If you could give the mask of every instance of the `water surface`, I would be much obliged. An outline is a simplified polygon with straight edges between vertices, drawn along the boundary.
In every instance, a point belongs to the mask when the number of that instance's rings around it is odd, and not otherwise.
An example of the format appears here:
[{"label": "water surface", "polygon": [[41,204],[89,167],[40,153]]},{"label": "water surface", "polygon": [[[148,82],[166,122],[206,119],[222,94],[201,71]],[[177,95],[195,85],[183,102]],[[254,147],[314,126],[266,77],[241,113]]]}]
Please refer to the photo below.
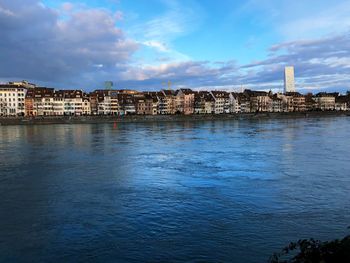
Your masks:
[{"label": "water surface", "polygon": [[315,119],[247,121],[216,121],[169,123],[120,124],[115,129],[112,124],[100,125],[0,126],[0,262],[199,262],[266,262],[270,255],[292,241],[311,237],[323,239],[339,238],[348,233],[347,228],[350,224],[350,118],[313,118]]}]

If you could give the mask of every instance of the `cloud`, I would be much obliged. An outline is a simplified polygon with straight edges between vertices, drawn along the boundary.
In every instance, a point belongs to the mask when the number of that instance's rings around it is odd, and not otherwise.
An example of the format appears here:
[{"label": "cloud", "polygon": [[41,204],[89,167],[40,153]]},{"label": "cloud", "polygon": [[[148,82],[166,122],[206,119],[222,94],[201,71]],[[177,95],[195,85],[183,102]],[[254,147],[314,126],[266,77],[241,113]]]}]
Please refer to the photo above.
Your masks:
[{"label": "cloud", "polygon": [[[173,42],[189,34],[198,28],[201,23],[201,7],[193,1],[188,1],[185,5],[177,0],[162,0],[159,2],[163,4],[164,11],[158,15],[145,21],[141,21],[135,25],[130,27],[128,31],[129,34],[140,43],[142,43],[149,50],[140,50],[144,58],[150,57],[148,63],[156,64],[157,60],[155,57],[162,57],[164,53],[168,53],[167,57],[173,61],[189,60],[190,58],[187,54],[183,54],[174,48]],[[153,54],[150,55],[149,48],[153,49]]]},{"label": "cloud", "polygon": [[[118,19],[114,14],[104,9],[82,8],[75,9],[73,4],[67,3],[63,4],[64,14],[59,10],[46,7],[37,0],[1,0],[0,10],[8,10],[0,13],[1,42],[0,47],[0,70],[2,78],[21,79],[25,78],[50,83],[76,83],[78,86],[93,79],[95,83],[102,82],[105,75],[114,75],[118,77],[119,72],[125,67],[139,46],[136,42],[126,37],[123,31],[115,27]],[[96,67],[96,65],[103,65],[103,67]]]},{"label": "cloud", "polygon": [[161,52],[168,52],[169,50],[167,46],[165,46],[167,45],[158,41],[146,41],[142,43],[145,44],[143,45],[154,48]]},{"label": "cloud", "polygon": [[[122,75],[124,82],[136,87],[142,87],[142,85],[150,85],[150,87],[158,87],[165,80],[172,80],[177,86],[204,87],[212,87],[226,89],[237,89],[242,85],[253,89],[274,90],[282,90],[283,86],[283,77],[284,67],[292,64],[295,68],[297,84],[297,88],[301,91],[317,90],[322,89],[344,91],[350,88],[348,80],[350,77],[350,32],[341,34],[317,39],[286,42],[275,45],[270,48],[268,57],[263,60],[244,65],[240,65],[236,62],[232,61],[226,62],[217,62],[211,63],[207,61],[170,62],[151,66],[140,66],[129,68],[129,70]],[[138,80],[132,76],[140,76]]]},{"label": "cloud", "polygon": [[[105,80],[113,80],[119,88],[158,89],[162,88],[161,82],[171,80],[177,87],[234,89],[243,86],[255,89],[278,89],[283,87],[283,70],[285,65],[295,65],[298,90],[336,89],[343,91],[350,88],[348,81],[350,77],[350,31],[345,31],[324,37],[299,39],[278,43],[270,48],[265,59],[242,65],[233,60],[223,61],[194,61],[188,56],[173,49],[173,41],[195,30],[199,22],[195,8],[183,7],[176,1],[165,1],[167,9],[164,13],[134,27],[129,31],[122,30],[118,25],[124,14],[119,11],[114,12],[99,8],[91,8],[87,6],[65,2],[56,9],[45,6],[38,0],[0,0],[0,26],[1,30],[0,53],[0,78],[6,80],[27,79],[31,81],[64,88],[81,88],[88,89],[99,88]],[[140,52],[152,48],[153,55],[151,62]],[[273,13],[278,17],[279,6]],[[268,0],[266,5],[271,6],[272,1]]]},{"label": "cloud", "polygon": [[282,43],[271,47],[269,56],[267,59],[242,66],[241,69],[250,71],[250,75],[245,78],[246,82],[254,84],[262,83],[272,81],[277,82],[278,79],[282,79],[284,66],[289,65],[294,65],[299,86],[302,89],[306,87],[310,88],[314,87],[315,90],[319,88],[338,88],[344,91],[349,88],[349,84],[347,80],[350,76],[349,68],[350,66],[350,32],[346,32],[338,35],[311,40],[302,40]]}]

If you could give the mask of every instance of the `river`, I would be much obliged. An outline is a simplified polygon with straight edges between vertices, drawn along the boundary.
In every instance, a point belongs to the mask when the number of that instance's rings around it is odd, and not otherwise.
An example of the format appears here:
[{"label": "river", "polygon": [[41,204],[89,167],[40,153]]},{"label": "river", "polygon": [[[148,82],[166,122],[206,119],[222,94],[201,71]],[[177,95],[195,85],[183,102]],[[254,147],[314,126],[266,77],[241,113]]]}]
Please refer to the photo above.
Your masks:
[{"label": "river", "polygon": [[266,262],[271,254],[280,250],[291,241],[312,237],[324,240],[342,237],[349,233],[350,217],[350,117],[345,117],[302,119],[209,121],[166,123],[138,123],[63,125],[13,126],[0,126],[0,262],[249,262]]}]

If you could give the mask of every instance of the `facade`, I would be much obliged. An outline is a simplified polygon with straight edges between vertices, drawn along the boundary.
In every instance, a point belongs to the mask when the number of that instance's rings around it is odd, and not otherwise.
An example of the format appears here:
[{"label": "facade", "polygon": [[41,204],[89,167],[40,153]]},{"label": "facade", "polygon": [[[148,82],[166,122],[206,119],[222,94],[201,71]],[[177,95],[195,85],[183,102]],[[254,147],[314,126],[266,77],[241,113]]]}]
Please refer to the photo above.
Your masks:
[{"label": "facade", "polygon": [[34,87],[36,88],[29,89],[26,95],[25,102],[25,115],[28,116],[52,116],[56,115],[54,111],[55,100],[54,93],[54,89],[52,88],[40,87]]},{"label": "facade", "polygon": [[335,98],[340,94],[334,93],[330,93],[323,92],[316,94],[315,99],[315,100],[317,104],[317,109],[324,111],[335,110]]},{"label": "facade", "polygon": [[302,112],[306,111],[306,105],[305,96],[297,92],[288,92],[283,95],[279,95],[282,97],[284,103],[283,106],[283,111],[286,112]]},{"label": "facade", "polygon": [[83,93],[83,100],[82,107],[83,115],[91,115],[91,107],[90,98],[88,94],[87,93]]},{"label": "facade", "polygon": [[212,95],[215,101],[214,112],[216,114],[220,114],[229,113],[230,111],[230,97],[228,92],[224,91],[211,91],[211,95]]},{"label": "facade", "polygon": [[80,115],[91,115],[91,110],[89,98],[85,96],[85,99],[81,90],[60,90],[56,91],[51,88],[41,87],[29,88],[25,100],[25,116],[47,116]]},{"label": "facade", "polygon": [[317,108],[317,104],[312,94],[310,93],[305,96],[305,101],[306,111],[315,111]]},{"label": "facade", "polygon": [[[91,93],[88,95],[83,95],[83,109],[85,109],[85,111],[89,111],[89,107],[90,107],[90,114],[95,115],[119,115],[120,113],[120,108],[119,104],[118,97],[119,92],[116,90],[95,90],[95,91]],[[90,101],[90,105],[89,105],[88,100]]]},{"label": "facade", "polygon": [[293,111],[298,112],[302,112],[306,111],[306,107],[305,96],[302,95],[302,94],[295,92],[292,94],[293,98]]},{"label": "facade", "polygon": [[215,100],[213,96],[207,91],[200,91],[196,93],[195,93],[194,112],[196,114],[214,114],[215,110]]},{"label": "facade", "polygon": [[146,115],[169,114],[217,114],[263,112],[299,112],[320,110],[325,111],[331,110],[346,111],[350,109],[350,92],[346,95],[339,95],[339,93],[328,93],[322,92],[315,95],[311,94],[303,95],[297,92],[275,93],[262,91],[248,90],[240,93],[221,91],[194,91],[190,89],[164,90],[157,92],[139,92],[132,90],[96,90],[88,94],[80,90],[54,90],[53,88],[39,87],[24,81],[22,82],[11,82],[7,84],[0,84],[0,116],[40,116],[87,115],[120,115],[133,114]]},{"label": "facade", "polygon": [[284,91],[285,93],[290,92],[295,92],[295,82],[294,71],[294,67],[292,66],[288,66],[290,67],[285,67],[284,74]]},{"label": "facade", "polygon": [[63,91],[62,91],[64,95],[64,115],[74,115],[79,116],[83,115],[83,91],[79,90],[65,90]]},{"label": "facade", "polygon": [[24,116],[25,114],[25,96],[27,91],[26,87],[20,84],[3,84],[5,85],[0,85],[0,116]]},{"label": "facade", "polygon": [[349,110],[348,105],[349,101],[349,97],[347,96],[337,96],[335,99],[335,110],[340,111],[347,111]]},{"label": "facade", "polygon": [[64,95],[64,91],[60,90],[61,91],[55,91],[53,95],[53,107],[54,115],[56,115],[60,116],[65,114],[65,106]]},{"label": "facade", "polygon": [[282,98],[280,98],[277,94],[273,94],[275,95],[271,96],[272,104],[272,112],[283,112],[283,102]]},{"label": "facade", "polygon": [[240,110],[240,112],[245,113],[250,113],[251,111],[251,104],[250,99],[248,95],[244,93],[239,93],[238,95],[238,99]]},{"label": "facade", "polygon": [[136,105],[135,100],[138,98],[135,98],[132,94],[128,93],[121,93],[123,94],[118,94],[118,99],[120,110],[120,115],[131,115],[136,114]]},{"label": "facade", "polygon": [[170,90],[163,90],[161,91],[163,95],[161,97],[162,101],[161,110],[161,114],[175,114],[180,103],[177,101],[176,103],[176,95],[174,91]]},{"label": "facade", "polygon": [[177,101],[176,105],[178,106],[176,110],[186,115],[189,115],[194,113],[195,93],[190,89],[180,89],[176,95]]},{"label": "facade", "polygon": [[151,95],[152,94],[146,94],[146,93],[141,97],[135,98],[136,114],[141,115],[156,115],[158,110],[157,108],[158,106],[158,99]]},{"label": "facade", "polygon": [[257,91],[245,90],[244,92],[250,100],[250,112],[271,112],[272,110],[272,101],[267,92],[261,91]]},{"label": "facade", "polygon": [[237,113],[241,112],[241,109],[239,101],[239,94],[237,93],[231,92],[229,95],[230,112],[231,113]]}]

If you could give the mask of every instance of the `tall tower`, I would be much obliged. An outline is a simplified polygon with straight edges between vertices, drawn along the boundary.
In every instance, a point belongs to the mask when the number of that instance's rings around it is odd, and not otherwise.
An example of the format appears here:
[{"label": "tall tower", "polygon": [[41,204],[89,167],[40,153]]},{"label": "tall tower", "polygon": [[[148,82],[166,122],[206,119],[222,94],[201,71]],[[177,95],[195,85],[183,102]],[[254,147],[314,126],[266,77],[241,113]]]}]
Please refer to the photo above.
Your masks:
[{"label": "tall tower", "polygon": [[294,67],[292,66],[287,66],[289,67],[285,67],[284,78],[284,91],[285,93],[290,92],[295,92],[295,84],[294,71]]}]

